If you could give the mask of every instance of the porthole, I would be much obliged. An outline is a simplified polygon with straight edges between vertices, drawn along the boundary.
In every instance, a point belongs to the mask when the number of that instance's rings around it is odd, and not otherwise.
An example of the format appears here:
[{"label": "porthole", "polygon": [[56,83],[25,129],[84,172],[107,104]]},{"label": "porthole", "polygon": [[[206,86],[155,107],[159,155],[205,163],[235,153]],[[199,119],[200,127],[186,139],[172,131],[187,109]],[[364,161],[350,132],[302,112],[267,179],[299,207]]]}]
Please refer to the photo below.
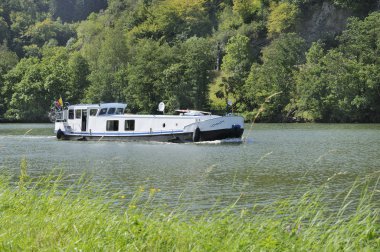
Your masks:
[{"label": "porthole", "polygon": [[164,129],[166,125],[164,122],[162,126]]}]

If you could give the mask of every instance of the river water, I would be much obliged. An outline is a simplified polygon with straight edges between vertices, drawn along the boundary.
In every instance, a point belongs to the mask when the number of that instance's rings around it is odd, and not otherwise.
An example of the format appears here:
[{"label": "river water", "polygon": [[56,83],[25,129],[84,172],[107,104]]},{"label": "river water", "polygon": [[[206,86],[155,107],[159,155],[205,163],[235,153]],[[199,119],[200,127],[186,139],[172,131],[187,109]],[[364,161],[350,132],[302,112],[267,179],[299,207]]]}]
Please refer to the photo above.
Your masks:
[{"label": "river water", "polygon": [[207,209],[213,207],[230,205],[237,200],[240,207],[248,207],[254,204],[266,204],[293,195],[300,195],[306,191],[328,184],[331,195],[346,191],[355,180],[375,175],[379,176],[380,166],[380,124],[264,124],[246,125],[243,144],[218,142],[178,144],[143,142],[101,142],[59,141],[54,137],[52,124],[0,124],[0,172],[8,173],[16,179],[19,173],[20,162],[23,157],[27,160],[29,174],[33,177],[49,174],[54,170],[62,170],[67,180],[75,180],[84,174],[91,177],[93,181],[106,184],[108,189],[123,192],[128,196],[143,188],[148,192],[151,188],[160,189],[155,198],[160,202],[164,202],[169,205],[188,204],[190,208]]}]

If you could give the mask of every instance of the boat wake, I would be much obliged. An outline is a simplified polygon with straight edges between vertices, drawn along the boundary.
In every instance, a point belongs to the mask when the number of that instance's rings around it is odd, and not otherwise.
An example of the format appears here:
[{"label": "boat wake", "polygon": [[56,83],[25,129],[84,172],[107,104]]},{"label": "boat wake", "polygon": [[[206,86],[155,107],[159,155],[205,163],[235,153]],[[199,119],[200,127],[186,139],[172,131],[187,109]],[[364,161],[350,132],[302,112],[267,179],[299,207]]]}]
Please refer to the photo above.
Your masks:
[{"label": "boat wake", "polygon": [[238,138],[229,138],[227,139],[219,140],[207,141],[203,141],[194,143],[190,143],[193,144],[202,145],[219,144],[241,144],[245,142],[244,139]]},{"label": "boat wake", "polygon": [[241,139],[243,140],[242,141],[247,144],[251,144],[255,141],[254,140],[253,138],[245,137]]},{"label": "boat wake", "polygon": [[1,135],[0,138],[5,138],[22,139],[52,139],[56,137],[54,136],[45,136],[39,135],[41,136],[35,135],[36,136],[26,135]]}]

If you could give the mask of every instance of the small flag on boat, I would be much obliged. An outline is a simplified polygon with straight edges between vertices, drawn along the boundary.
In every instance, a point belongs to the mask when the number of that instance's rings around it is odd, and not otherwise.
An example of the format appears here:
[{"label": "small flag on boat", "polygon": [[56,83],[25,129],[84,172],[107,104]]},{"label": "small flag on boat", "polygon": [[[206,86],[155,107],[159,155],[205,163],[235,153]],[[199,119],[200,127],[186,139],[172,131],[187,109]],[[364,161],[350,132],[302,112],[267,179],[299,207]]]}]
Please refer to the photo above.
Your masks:
[{"label": "small flag on boat", "polygon": [[63,105],[63,101],[61,96],[58,100],[59,105],[62,107]]},{"label": "small flag on boat", "polygon": [[61,109],[63,106],[63,101],[61,97],[59,99],[54,102],[54,104],[57,109]]}]

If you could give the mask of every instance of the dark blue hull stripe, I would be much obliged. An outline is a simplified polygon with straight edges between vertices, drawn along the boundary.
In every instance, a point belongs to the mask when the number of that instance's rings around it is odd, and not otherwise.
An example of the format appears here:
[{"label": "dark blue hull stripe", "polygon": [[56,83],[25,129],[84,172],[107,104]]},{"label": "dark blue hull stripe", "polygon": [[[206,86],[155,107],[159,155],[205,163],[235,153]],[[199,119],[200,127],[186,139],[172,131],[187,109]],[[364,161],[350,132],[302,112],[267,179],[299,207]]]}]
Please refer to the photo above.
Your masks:
[{"label": "dark blue hull stripe", "polygon": [[[176,131],[156,132],[152,132],[132,133],[116,133],[112,132],[96,133],[83,132],[77,133],[68,133],[63,131],[63,133],[67,136],[92,136],[96,137],[107,136],[116,136],[118,137],[123,136],[128,137],[137,136],[141,136],[160,135],[168,135],[186,133],[183,131]],[[57,131],[54,131],[54,133],[57,133]]]}]

